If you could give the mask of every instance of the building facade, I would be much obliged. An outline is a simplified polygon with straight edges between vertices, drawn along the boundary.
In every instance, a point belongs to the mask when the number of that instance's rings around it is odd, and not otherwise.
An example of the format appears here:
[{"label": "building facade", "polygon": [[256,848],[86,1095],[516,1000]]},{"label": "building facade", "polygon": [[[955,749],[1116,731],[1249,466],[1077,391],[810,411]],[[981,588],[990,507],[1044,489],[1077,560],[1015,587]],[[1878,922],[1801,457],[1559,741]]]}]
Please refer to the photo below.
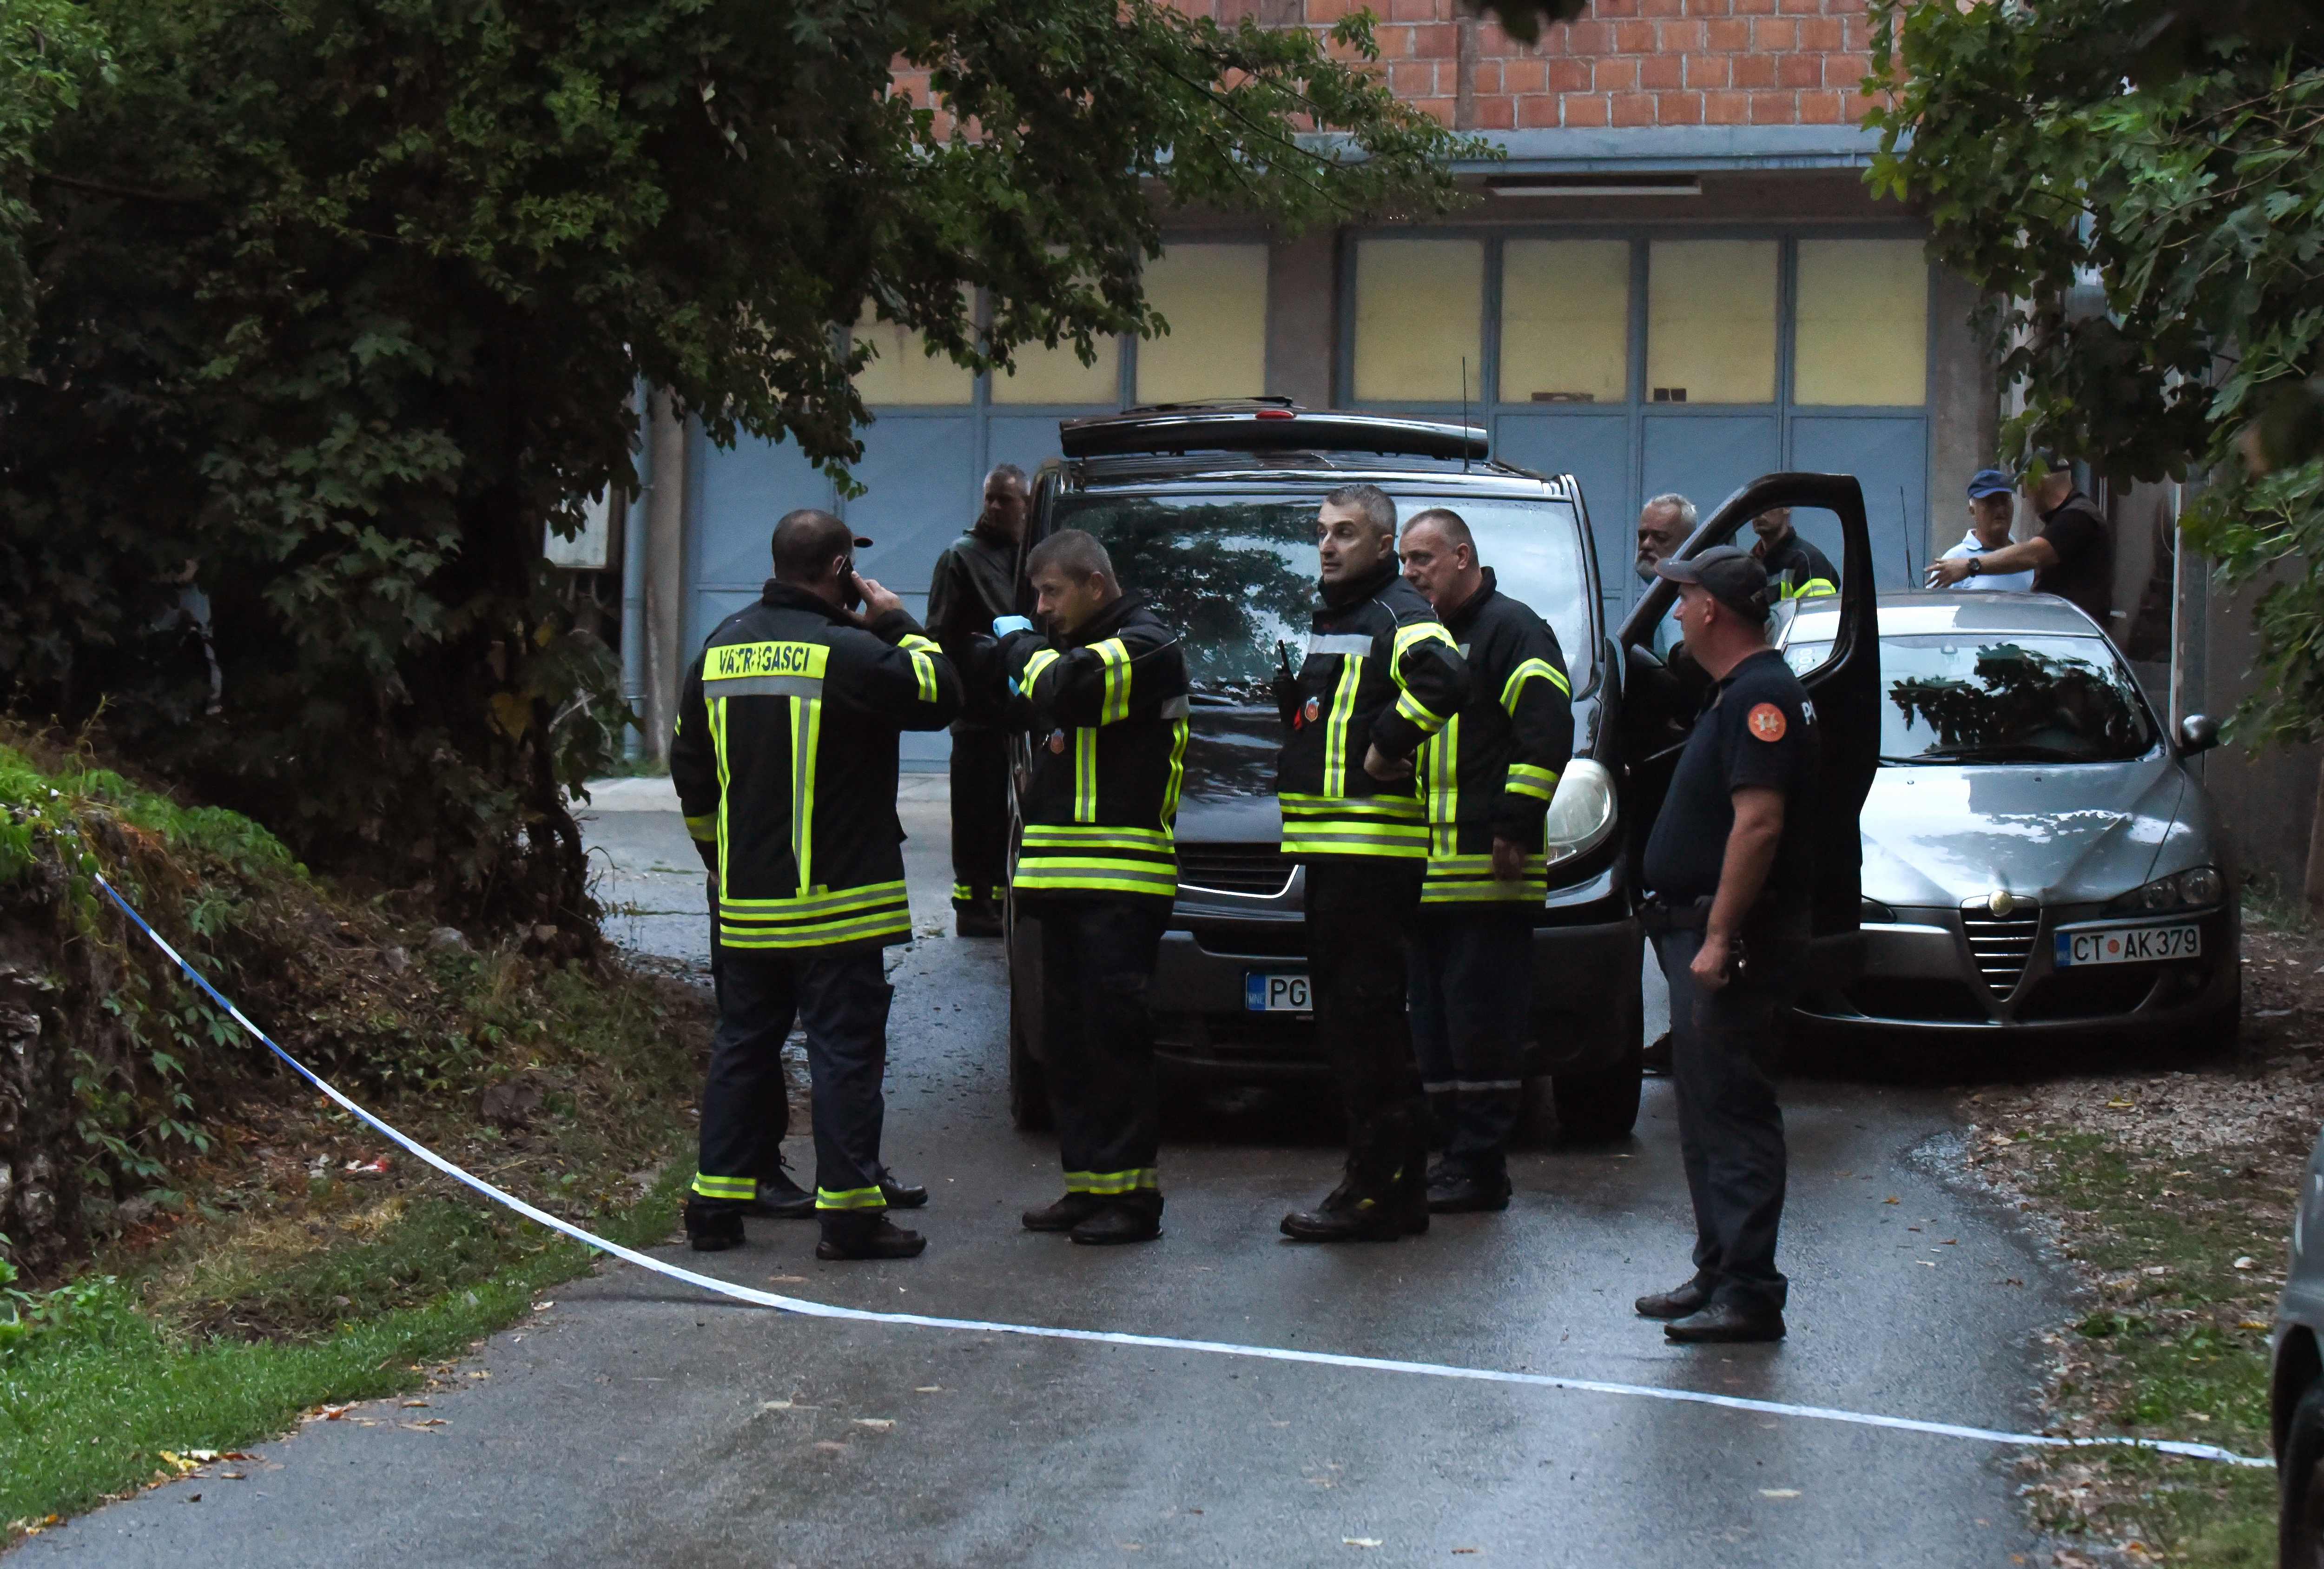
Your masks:
[{"label": "building facade", "polygon": [[[1592,519],[1610,615],[1640,591],[1628,567],[1637,509],[1648,495],[1678,491],[1708,509],[1746,480],[1783,467],[1853,472],[1865,485],[1882,586],[1902,585],[1960,532],[1962,482],[1990,458],[1996,399],[1990,373],[1967,327],[1972,294],[1927,264],[1916,218],[1863,183],[1877,139],[1860,126],[1869,24],[1862,0],[1595,0],[1588,15],[1526,48],[1442,0],[1373,0],[1388,82],[1397,96],[1489,141],[1502,155],[1458,171],[1475,202],[1427,224],[1358,226],[1288,240],[1242,222],[1191,218],[1175,226],[1148,282],[1169,334],[1110,344],[1091,366],[1066,350],[1021,352],[1014,375],[975,375],[925,355],[910,335],[882,327],[862,386],[875,413],[855,475],[864,494],[844,500],[788,445],[752,441],[720,450],[694,430],[656,433],[652,498],[634,517],[652,535],[644,601],[659,645],[640,679],[656,688],[720,619],[760,592],[772,520],[794,505],[830,506],[875,541],[862,568],[919,605],[936,552],[973,519],[982,475],[1002,461],[1031,469],[1056,451],[1057,420],[1138,404],[1267,393],[1330,406],[1477,420],[1508,461],[1580,478]],[[1357,0],[1207,0],[1221,20],[1327,27]]]}]

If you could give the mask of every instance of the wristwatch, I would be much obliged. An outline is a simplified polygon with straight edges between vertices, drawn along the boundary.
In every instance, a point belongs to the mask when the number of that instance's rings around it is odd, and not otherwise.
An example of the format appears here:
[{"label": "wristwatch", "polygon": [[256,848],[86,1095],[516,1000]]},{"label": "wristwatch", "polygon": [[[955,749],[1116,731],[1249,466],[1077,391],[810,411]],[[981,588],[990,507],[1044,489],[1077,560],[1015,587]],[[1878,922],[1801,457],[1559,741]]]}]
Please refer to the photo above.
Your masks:
[{"label": "wristwatch", "polygon": [[1968,558],[1968,574],[1971,576],[1981,575],[1981,561],[1979,557],[1973,555]]}]

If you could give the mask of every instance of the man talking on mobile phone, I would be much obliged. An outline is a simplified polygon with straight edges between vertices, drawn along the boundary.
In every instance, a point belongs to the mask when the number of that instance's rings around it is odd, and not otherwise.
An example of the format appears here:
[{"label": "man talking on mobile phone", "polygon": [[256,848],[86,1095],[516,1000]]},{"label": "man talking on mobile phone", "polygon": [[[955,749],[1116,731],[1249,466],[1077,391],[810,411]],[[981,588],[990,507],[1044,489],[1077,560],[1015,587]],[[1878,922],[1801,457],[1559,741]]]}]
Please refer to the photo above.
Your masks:
[{"label": "man talking on mobile phone", "polygon": [[1687,645],[1716,688],[1683,748],[1644,856],[1643,881],[1650,895],[1643,915],[1669,989],[1672,1058],[1683,1164],[1697,1223],[1693,1277],[1677,1288],[1637,1299],[1638,1315],[1665,1321],[1666,1338],[1681,1343],[1775,1341],[1783,1338],[1788,1284],[1775,1264],[1787,1164],[1782,1118],[1769,1071],[1777,1012],[1795,993],[1808,949],[1812,879],[1810,826],[1817,812],[1818,738],[1814,704],[1765,635],[1772,591],[1763,563],[1744,550],[1720,545],[1686,560],[1662,560],[1655,574],[1679,585],[1678,621]]}]

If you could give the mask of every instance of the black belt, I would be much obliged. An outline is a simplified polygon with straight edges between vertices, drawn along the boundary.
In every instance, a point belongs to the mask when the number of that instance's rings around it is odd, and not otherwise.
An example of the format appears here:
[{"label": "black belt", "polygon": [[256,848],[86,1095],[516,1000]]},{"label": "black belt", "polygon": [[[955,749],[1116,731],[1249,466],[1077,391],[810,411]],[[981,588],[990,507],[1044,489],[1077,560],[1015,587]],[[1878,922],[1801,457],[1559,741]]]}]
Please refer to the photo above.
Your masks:
[{"label": "black belt", "polygon": [[1674,931],[1699,931],[1706,929],[1713,900],[1713,896],[1702,896],[1691,901],[1674,903],[1657,896],[1650,896],[1639,910],[1642,928],[1649,935],[1660,935]]}]

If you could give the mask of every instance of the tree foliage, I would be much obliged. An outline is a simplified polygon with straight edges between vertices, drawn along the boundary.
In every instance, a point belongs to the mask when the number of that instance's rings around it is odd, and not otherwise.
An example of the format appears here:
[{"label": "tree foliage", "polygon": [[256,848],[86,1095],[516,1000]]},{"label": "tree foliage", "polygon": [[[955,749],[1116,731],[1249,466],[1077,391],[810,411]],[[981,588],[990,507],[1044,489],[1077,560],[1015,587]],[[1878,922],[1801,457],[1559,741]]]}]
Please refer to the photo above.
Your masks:
[{"label": "tree foliage", "polygon": [[2259,614],[2262,681],[2241,719],[2247,734],[2267,740],[2324,737],[2324,425],[2316,392],[2324,327],[2324,20],[2297,0],[2048,0],[2037,6],[1910,0],[1883,10],[1875,36],[1874,76],[1895,80],[1894,98],[1872,116],[1885,136],[1873,182],[1928,213],[1935,257],[1987,291],[1986,320],[2006,381],[2023,387],[2025,405],[2003,433],[2012,457],[2041,446],[2085,458],[2118,480],[2209,475],[2186,515],[2188,536],[2234,579],[2267,579]]},{"label": "tree foliage", "polygon": [[[0,320],[27,346],[18,372],[0,383],[0,661],[18,710],[105,719],[139,756],[270,823],[314,862],[426,889],[466,917],[587,926],[582,851],[558,791],[607,761],[575,708],[613,702],[611,656],[539,564],[543,527],[574,528],[580,497],[632,482],[636,384],[662,386],[720,442],[745,434],[794,440],[818,461],[853,460],[865,412],[849,380],[869,352],[837,330],[867,314],[910,327],[961,363],[1008,365],[1016,349],[1159,328],[1138,280],[1174,204],[1254,213],[1286,225],[1450,202],[1450,134],[1393,100],[1373,74],[1368,15],[1321,35],[1190,17],[1157,0],[546,0],[522,6],[437,0],[34,0],[110,51],[111,67],[51,89],[52,122],[14,133],[30,291],[0,290]],[[171,638],[155,633],[189,559],[213,599],[227,702],[213,718]],[[48,32],[3,32],[14,80]]]}]

